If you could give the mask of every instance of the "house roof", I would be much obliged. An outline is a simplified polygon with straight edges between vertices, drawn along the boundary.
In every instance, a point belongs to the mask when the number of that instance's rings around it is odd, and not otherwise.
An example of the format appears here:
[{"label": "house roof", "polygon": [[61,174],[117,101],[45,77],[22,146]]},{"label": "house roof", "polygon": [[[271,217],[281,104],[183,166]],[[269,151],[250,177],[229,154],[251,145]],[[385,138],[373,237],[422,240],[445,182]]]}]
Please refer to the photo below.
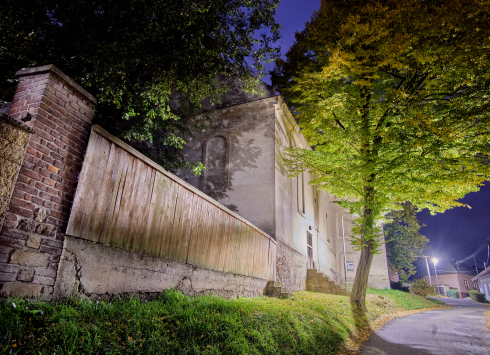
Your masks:
[{"label": "house roof", "polygon": [[[472,275],[476,275],[476,271],[472,268],[465,264],[456,265],[456,263],[452,260],[439,260],[436,266],[438,275],[462,274]],[[427,276],[427,268],[425,262],[419,261],[417,264],[417,275],[423,276]],[[435,271],[433,263],[429,262],[429,266],[431,275],[435,275]]]},{"label": "house roof", "polygon": [[472,277],[472,281],[473,281],[485,278],[490,277],[490,266],[489,266],[473,278]]}]

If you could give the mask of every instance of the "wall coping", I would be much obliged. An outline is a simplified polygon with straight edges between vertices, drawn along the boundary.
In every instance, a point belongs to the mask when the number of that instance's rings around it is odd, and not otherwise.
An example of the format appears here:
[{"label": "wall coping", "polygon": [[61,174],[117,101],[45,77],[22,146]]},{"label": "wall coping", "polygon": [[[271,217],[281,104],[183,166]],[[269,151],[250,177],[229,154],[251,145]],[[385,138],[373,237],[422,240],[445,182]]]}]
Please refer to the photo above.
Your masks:
[{"label": "wall coping", "polygon": [[201,191],[186,182],[175,175],[167,171],[162,167],[141,153],[118,138],[112,135],[101,127],[97,125],[92,125],[92,131],[100,134],[113,143],[124,149],[128,152],[160,172],[168,178],[179,184],[185,188],[191,191],[220,209],[246,224],[277,245],[277,241],[265,232],[245,219],[205,194]]},{"label": "wall coping", "polygon": [[4,121],[10,124],[15,127],[23,130],[29,133],[33,134],[35,133],[34,129],[15,119],[11,117],[4,113],[0,113],[0,120]]},{"label": "wall coping", "polygon": [[81,86],[74,81],[65,74],[53,64],[42,66],[32,68],[22,69],[16,72],[15,75],[19,77],[42,74],[44,73],[51,72],[55,74],[65,81],[68,84],[78,91],[94,104],[97,104],[97,99]]}]

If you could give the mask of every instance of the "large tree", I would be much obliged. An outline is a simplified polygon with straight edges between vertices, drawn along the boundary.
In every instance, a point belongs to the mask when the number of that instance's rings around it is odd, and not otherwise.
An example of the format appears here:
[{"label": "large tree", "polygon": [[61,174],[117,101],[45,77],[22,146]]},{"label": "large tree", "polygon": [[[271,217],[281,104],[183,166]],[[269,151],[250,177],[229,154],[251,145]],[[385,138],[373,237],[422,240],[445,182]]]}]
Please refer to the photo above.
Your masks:
[{"label": "large tree", "polygon": [[319,178],[312,183],[342,198],[341,204],[360,216],[355,223],[353,243],[362,251],[350,299],[364,311],[368,276],[373,256],[381,245],[379,221],[384,214],[402,202],[409,201],[420,209],[429,208],[433,214],[462,204],[457,200],[469,192],[477,191],[490,174],[488,162],[490,117],[490,2],[486,0],[453,0],[443,1],[395,0],[366,1],[354,0],[323,0],[319,11],[315,13],[302,32],[296,34],[296,41],[287,54],[287,61],[277,62],[273,81],[290,106],[313,150],[291,149],[289,162],[292,175],[304,170],[315,172]]},{"label": "large tree", "polygon": [[386,243],[386,252],[389,268],[394,271],[397,271],[402,281],[406,281],[411,275],[415,274],[415,267],[413,263],[422,253],[427,247],[428,240],[424,235],[420,234],[420,230],[424,225],[417,218],[417,208],[408,202],[401,205],[402,209],[392,211],[385,216],[389,223],[384,224],[384,236]]},{"label": "large tree", "polygon": [[[226,87],[221,86],[216,78],[220,75],[233,76],[242,80],[245,90],[253,91],[257,81],[264,72],[263,63],[272,59],[277,53],[274,43],[278,38],[279,27],[273,17],[279,0],[77,0],[67,1],[45,0],[3,0],[0,5],[0,103],[11,101],[16,85],[15,72],[24,67],[54,64],[98,98],[95,122],[103,125],[113,133],[127,139],[147,140],[156,137],[160,144],[160,161],[166,169],[174,170],[185,164],[177,150],[183,143],[180,133],[189,133],[187,119],[199,112],[201,100],[205,97],[216,99]],[[171,107],[171,97],[179,97],[179,106]]]}]

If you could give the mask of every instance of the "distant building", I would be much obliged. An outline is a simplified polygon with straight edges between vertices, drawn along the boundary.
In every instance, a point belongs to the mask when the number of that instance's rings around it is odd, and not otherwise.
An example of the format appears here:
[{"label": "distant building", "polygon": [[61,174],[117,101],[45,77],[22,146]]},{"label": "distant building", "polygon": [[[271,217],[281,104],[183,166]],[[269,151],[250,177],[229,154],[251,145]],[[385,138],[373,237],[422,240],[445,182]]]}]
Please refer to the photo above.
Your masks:
[{"label": "distant building", "polygon": [[[269,85],[262,84],[266,96],[258,97],[243,93],[238,86],[234,86],[223,98],[221,105],[207,108],[210,121],[202,120],[206,128],[186,144],[183,153],[187,160],[194,163],[202,162],[206,167],[201,176],[194,176],[191,171],[180,170],[177,175],[266,232],[278,242],[277,247],[276,280],[290,292],[305,289],[307,269],[315,269],[322,272],[332,280],[345,284],[345,272],[351,286],[357,269],[360,252],[354,251],[347,238],[344,246],[342,235],[342,218],[346,237],[351,235],[351,215],[334,203],[336,197],[307,183],[315,178],[313,174],[305,172],[296,177],[289,177],[284,162],[284,149],[288,147],[311,149],[308,145],[288,107]],[[374,256],[369,279],[369,286],[376,288],[390,288],[385,248],[382,244],[382,253]],[[344,251],[347,263],[346,272],[344,268]]]},{"label": "distant building", "polygon": [[[438,287],[440,293],[442,293],[449,289],[454,289],[458,290],[461,298],[469,297],[469,291],[478,289],[472,279],[476,275],[476,271],[465,264],[460,264],[458,267],[453,261],[445,260],[440,260],[436,266],[437,270],[437,281],[434,266],[431,262],[430,265],[430,275],[433,285]],[[427,282],[430,282],[426,269],[420,268],[419,276],[421,273]]]},{"label": "distant building", "polygon": [[472,282],[475,283],[481,293],[485,294],[487,302],[488,301],[490,301],[490,266],[489,266],[477,275],[476,276],[472,278]]}]

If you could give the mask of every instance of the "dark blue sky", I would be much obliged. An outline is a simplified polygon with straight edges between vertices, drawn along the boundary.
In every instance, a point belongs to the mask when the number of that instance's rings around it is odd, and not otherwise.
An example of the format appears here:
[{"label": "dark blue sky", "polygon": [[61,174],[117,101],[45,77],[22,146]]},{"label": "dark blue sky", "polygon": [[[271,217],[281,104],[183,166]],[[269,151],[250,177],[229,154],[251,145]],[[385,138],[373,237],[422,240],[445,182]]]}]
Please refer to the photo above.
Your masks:
[{"label": "dark blue sky", "polygon": [[[429,245],[430,249],[426,251],[426,255],[442,258],[459,260],[473,253],[490,235],[490,182],[478,192],[469,194],[461,201],[473,207],[470,209],[461,207],[449,210],[444,213],[433,216],[426,210],[419,212],[417,217],[427,226],[420,230],[422,234],[428,237],[430,241]],[[314,11],[319,9],[321,0],[282,0],[276,12],[276,21],[282,25],[280,45],[283,57],[293,43],[295,32],[303,30],[306,22],[310,20]],[[477,264],[480,270],[483,266],[483,261],[487,261],[487,252],[483,251],[477,259]],[[274,64],[270,64],[265,67],[269,71],[274,68]],[[270,84],[270,77],[266,76],[263,80]],[[470,260],[467,265],[474,265]]]},{"label": "dark blue sky", "polygon": [[[315,10],[320,9],[320,0],[281,0],[281,1],[276,12],[276,21],[282,25],[281,32],[282,37],[279,41],[283,58],[285,59],[285,54],[294,42],[294,36],[295,32],[303,30],[306,22],[310,20]],[[274,68],[274,63],[266,64],[267,71],[272,71]],[[266,83],[271,84],[270,79],[268,75],[262,79]]]}]

